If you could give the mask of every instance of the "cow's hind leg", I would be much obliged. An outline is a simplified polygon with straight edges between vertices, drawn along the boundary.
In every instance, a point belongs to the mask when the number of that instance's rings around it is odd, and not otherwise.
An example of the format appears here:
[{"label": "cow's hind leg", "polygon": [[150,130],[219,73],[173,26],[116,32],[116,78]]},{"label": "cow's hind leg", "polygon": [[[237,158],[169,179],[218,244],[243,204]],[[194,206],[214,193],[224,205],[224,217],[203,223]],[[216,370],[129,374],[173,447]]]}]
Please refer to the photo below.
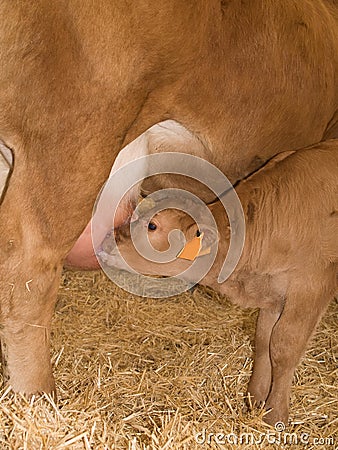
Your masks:
[{"label": "cow's hind leg", "polygon": [[[14,391],[30,394],[41,392],[54,393],[55,388],[50,359],[50,325],[59,283],[60,265],[50,262],[47,257],[48,250],[43,249],[41,253],[45,253],[45,256],[41,256],[33,261],[29,258],[25,258],[14,268],[18,271],[13,275],[12,268],[7,271],[8,275],[1,283],[1,344],[4,381],[12,387]],[[30,269],[25,272],[24,265]],[[19,261],[16,257],[10,261]]]},{"label": "cow's hind leg", "polygon": [[48,218],[38,212],[35,205],[31,205],[29,186],[23,182],[21,190],[16,188],[14,179],[13,187],[9,188],[0,210],[0,313],[0,333],[4,379],[14,390],[29,394],[43,391],[50,393],[54,391],[54,382],[51,368],[49,344],[50,336],[50,325],[60,278],[62,254],[57,250],[54,236],[49,237],[46,232],[49,227]]},{"label": "cow's hind leg", "polygon": [[50,326],[60,279],[61,269],[63,260],[88,220],[95,197],[111,165],[111,158],[104,168],[91,174],[91,183],[89,187],[86,172],[90,172],[90,167],[79,167],[77,174],[74,168],[52,162],[51,168],[47,166],[48,159],[43,167],[30,159],[18,156],[6,194],[0,208],[0,333],[5,381],[16,391],[28,394],[54,391],[54,382],[52,374],[49,343],[50,337]]},{"label": "cow's hind leg", "polygon": [[[287,300],[283,311],[272,332],[270,346],[270,353],[272,368],[272,380],[271,389],[266,404],[267,410],[270,410],[265,417],[266,421],[273,425],[278,422],[282,422],[286,424],[288,420],[289,400],[292,381],[295,369],[300,359],[306,348],[307,343],[330,300],[333,294],[335,282],[335,275],[333,270],[329,277],[328,274],[315,274],[318,281],[317,286],[315,286],[313,280],[309,280],[308,287],[305,283],[295,289],[290,289],[287,296]],[[297,283],[302,284],[301,276]]]}]

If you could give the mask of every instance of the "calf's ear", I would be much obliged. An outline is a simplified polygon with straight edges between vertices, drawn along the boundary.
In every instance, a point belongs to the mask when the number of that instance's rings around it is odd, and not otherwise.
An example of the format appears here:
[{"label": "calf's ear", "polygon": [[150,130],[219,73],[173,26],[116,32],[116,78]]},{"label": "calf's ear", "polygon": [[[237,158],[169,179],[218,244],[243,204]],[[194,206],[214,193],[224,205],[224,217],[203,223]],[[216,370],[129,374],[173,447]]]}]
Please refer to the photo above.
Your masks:
[{"label": "calf's ear", "polygon": [[140,218],[138,213],[134,210],[132,214],[130,219],[130,223],[133,223],[139,220],[139,218]]},{"label": "calf's ear", "polygon": [[211,248],[211,247],[219,241],[219,234],[217,229],[208,225],[203,224],[201,225],[200,226],[200,232],[203,233],[202,246],[201,251],[204,251]]}]

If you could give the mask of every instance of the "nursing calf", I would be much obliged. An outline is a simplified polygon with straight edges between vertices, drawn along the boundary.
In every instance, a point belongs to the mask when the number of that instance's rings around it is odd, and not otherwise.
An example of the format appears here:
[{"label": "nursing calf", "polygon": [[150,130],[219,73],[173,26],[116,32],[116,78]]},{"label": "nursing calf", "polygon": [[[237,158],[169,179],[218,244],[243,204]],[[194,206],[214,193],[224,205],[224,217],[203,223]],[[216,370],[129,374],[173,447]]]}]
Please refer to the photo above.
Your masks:
[{"label": "nursing calf", "polygon": [[[337,228],[338,220],[338,186],[336,169],[338,164],[338,140],[331,140],[310,148],[278,155],[263,168],[237,185],[236,190],[244,210],[246,225],[246,238],[241,258],[236,268],[226,282],[219,284],[217,278],[229,247],[230,235],[227,215],[220,200],[209,206],[217,225],[217,229],[201,226],[199,230],[194,220],[185,212],[175,209],[164,209],[153,217],[150,209],[144,217],[139,217],[134,237],[146,227],[150,243],[160,252],[169,248],[168,235],[174,229],[182,230],[188,243],[203,233],[202,249],[218,244],[218,251],[212,268],[201,282],[228,296],[235,303],[245,307],[260,307],[256,333],[254,369],[249,383],[248,392],[256,404],[264,403],[269,411],[265,420],[273,424],[279,421],[287,422],[288,418],[290,389],[295,368],[305,350],[307,343],[319,320],[336,291],[338,246]],[[168,263],[150,262],[136,251],[130,238],[130,227],[126,225],[115,232],[119,251],[127,263],[134,269],[145,274],[175,275],[180,273],[193,263],[180,258]],[[111,237],[106,237],[100,257],[104,263],[113,266],[121,265],[116,255],[117,249],[111,245]]]}]

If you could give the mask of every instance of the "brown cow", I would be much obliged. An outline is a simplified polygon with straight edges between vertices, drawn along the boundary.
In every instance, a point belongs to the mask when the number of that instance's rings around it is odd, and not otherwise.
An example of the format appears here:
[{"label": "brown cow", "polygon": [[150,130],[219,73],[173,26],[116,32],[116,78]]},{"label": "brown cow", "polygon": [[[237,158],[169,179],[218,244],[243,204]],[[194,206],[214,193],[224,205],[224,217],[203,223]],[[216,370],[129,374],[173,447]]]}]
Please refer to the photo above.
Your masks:
[{"label": "brown cow", "polygon": [[[294,152],[282,160],[279,155],[258,172],[239,184],[236,190],[242,204],[246,221],[246,237],[242,255],[238,265],[226,282],[218,284],[217,277],[228,250],[230,234],[226,212],[219,201],[209,206],[217,225],[217,230],[201,225],[199,231],[195,221],[186,212],[175,209],[165,209],[152,217],[151,210],[147,212],[148,221],[141,216],[136,225],[134,239],[138,239],[139,234],[150,223],[148,234],[149,240],[155,249],[163,252],[169,248],[168,233],[175,229],[183,231],[188,241],[204,232],[202,249],[217,242],[216,236],[219,232],[219,246],[215,261],[211,269],[201,282],[230,297],[233,302],[244,307],[260,307],[260,312],[257,324],[254,367],[248,390],[256,403],[266,402],[266,407],[273,410],[267,415],[267,421],[273,424],[279,421],[287,422],[288,416],[290,389],[295,368],[317,323],[337,289],[338,245],[338,181],[337,177],[338,157],[338,140],[331,140],[310,148]],[[115,232],[118,248],[124,259],[133,269],[145,274],[170,275],[181,273],[192,263],[180,258],[166,264],[149,261],[136,251],[130,238],[130,226],[126,225]],[[120,259],[116,257],[116,247],[110,248],[112,239],[108,237],[103,243],[102,260],[115,267],[119,267]]]},{"label": "brown cow", "polygon": [[156,123],[169,118],[181,123],[203,143],[210,160],[234,182],[259,167],[277,151],[303,147],[319,141],[332,123],[337,106],[337,6],[330,0],[225,1],[221,0],[142,0],[132,3],[125,0],[102,0],[98,2],[75,0],[52,2],[45,0],[3,0],[0,5],[2,21],[0,33],[0,139],[14,155],[13,171],[1,206],[0,223],[0,293],[2,354],[5,379],[16,391],[28,393],[54,391],[49,345],[50,328],[63,260],[89,221],[94,201],[120,149]]}]

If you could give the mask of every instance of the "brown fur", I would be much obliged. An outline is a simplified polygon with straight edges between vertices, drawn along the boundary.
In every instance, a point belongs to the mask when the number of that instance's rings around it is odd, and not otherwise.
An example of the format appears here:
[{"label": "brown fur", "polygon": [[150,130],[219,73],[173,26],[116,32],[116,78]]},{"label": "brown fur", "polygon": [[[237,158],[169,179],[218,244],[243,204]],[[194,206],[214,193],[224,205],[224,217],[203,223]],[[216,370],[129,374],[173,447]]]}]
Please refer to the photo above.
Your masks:
[{"label": "brown fur", "polygon": [[[219,284],[217,278],[229,247],[229,233],[227,216],[221,203],[217,202],[210,207],[216,221],[220,238],[217,256],[212,268],[200,283],[209,286],[226,295],[235,303],[245,307],[260,307],[260,312],[257,324],[255,364],[248,391],[256,403],[266,403],[267,409],[273,408],[266,418],[272,424],[278,421],[287,422],[288,416],[290,388],[295,368],[318,321],[336,292],[337,286],[338,242],[337,234],[338,224],[338,183],[337,178],[338,156],[338,140],[331,140],[310,148],[277,156],[262,169],[239,184],[236,190],[244,209],[246,222],[246,237],[242,256],[235,270],[226,282]],[[191,264],[179,259],[167,264],[151,262],[146,260],[133,248],[127,225],[116,233],[119,250],[132,269],[148,274],[175,275]],[[148,231],[149,240],[156,249],[162,251],[168,249],[168,233],[174,229],[182,230],[188,240],[196,234],[197,226],[188,214],[174,209],[166,209],[151,220],[157,225],[156,231]],[[103,249],[111,255],[110,263],[116,265],[113,248],[106,248],[109,238],[103,244]]]},{"label": "brown fur", "polygon": [[119,150],[154,123],[169,118],[179,121],[202,141],[210,158],[233,182],[260,166],[277,151],[309,145],[320,140],[337,108],[337,8],[333,2],[300,0],[255,1],[245,4],[238,0],[225,4],[217,0],[142,0],[135,2],[103,0],[99,2],[76,0],[52,2],[45,0],[3,0],[1,4],[0,58],[2,62],[0,74],[0,139],[14,153],[14,168],[1,206],[0,225],[0,282],[1,338],[6,357],[6,375],[14,390],[29,393],[52,390],[54,386],[48,347],[49,328],[62,262],[88,221],[96,195],[107,176]]}]

